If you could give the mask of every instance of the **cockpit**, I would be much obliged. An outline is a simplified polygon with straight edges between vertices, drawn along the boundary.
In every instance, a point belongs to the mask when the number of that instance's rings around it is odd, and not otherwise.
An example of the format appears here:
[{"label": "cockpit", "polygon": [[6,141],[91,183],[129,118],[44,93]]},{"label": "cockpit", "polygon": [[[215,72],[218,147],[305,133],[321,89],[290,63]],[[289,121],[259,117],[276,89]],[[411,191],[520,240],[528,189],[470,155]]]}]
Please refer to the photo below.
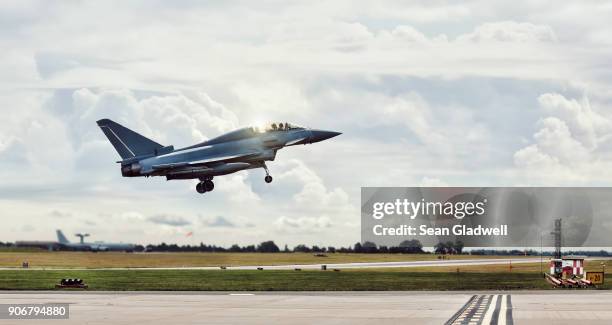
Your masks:
[{"label": "cockpit", "polygon": [[287,122],[271,122],[273,123],[269,123],[262,126],[257,126],[253,127],[253,130],[259,133],[273,132],[280,131],[285,131],[299,129],[303,129],[305,128],[294,124],[291,124]]}]

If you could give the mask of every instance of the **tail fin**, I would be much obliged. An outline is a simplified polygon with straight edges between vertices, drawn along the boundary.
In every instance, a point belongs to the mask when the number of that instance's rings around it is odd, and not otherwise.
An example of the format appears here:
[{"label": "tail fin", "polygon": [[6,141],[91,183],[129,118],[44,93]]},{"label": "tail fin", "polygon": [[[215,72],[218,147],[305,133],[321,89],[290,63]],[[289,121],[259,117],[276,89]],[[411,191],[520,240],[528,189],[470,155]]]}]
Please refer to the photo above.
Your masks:
[{"label": "tail fin", "polygon": [[164,147],[162,145],[143,136],[109,119],[103,119],[96,122],[98,125],[118,152],[122,159],[126,159],[142,155],[151,154]]},{"label": "tail fin", "polygon": [[59,230],[56,230],[58,242],[62,244],[66,244],[69,243],[68,239],[65,237],[62,231],[58,229]]}]

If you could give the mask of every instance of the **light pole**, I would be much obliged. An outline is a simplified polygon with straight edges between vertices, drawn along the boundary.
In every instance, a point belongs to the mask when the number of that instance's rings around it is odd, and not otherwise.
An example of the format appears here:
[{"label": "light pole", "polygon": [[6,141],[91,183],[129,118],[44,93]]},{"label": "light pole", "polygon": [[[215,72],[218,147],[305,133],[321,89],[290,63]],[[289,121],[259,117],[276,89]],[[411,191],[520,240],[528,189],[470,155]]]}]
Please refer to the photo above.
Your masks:
[{"label": "light pole", "polygon": [[540,273],[543,274],[543,270],[542,266],[543,260],[543,233],[544,232],[540,231]]}]

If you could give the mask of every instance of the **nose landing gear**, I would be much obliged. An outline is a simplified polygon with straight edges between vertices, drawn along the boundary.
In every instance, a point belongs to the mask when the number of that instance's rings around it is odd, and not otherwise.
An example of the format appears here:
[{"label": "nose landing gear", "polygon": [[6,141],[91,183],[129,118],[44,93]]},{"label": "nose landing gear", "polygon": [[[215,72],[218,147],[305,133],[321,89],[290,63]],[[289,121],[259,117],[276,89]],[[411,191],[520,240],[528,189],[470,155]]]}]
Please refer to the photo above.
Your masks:
[{"label": "nose landing gear", "polygon": [[196,191],[201,194],[204,194],[205,192],[209,192],[213,190],[214,188],[214,184],[212,180],[212,178],[208,179],[204,179],[199,182],[196,186]]},{"label": "nose landing gear", "polygon": [[265,163],[264,162],[263,167],[266,173],[266,175],[264,179],[266,183],[271,183],[273,179],[271,175],[270,177],[269,171]]}]

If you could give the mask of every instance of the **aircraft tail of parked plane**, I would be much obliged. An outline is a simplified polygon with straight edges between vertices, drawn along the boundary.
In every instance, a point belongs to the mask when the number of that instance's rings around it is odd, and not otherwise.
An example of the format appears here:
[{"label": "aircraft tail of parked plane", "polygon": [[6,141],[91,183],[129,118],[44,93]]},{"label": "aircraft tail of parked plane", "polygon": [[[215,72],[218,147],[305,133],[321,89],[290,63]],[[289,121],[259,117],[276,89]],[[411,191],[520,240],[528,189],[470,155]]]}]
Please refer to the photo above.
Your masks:
[{"label": "aircraft tail of parked plane", "polygon": [[59,243],[61,244],[65,244],[69,243],[69,241],[64,235],[62,231],[58,229],[57,231],[56,229],[57,238]]},{"label": "aircraft tail of parked plane", "polygon": [[115,122],[108,119],[101,119],[97,123],[123,160],[139,156],[151,154],[156,154],[158,150],[164,148],[164,146],[133,131]]}]

